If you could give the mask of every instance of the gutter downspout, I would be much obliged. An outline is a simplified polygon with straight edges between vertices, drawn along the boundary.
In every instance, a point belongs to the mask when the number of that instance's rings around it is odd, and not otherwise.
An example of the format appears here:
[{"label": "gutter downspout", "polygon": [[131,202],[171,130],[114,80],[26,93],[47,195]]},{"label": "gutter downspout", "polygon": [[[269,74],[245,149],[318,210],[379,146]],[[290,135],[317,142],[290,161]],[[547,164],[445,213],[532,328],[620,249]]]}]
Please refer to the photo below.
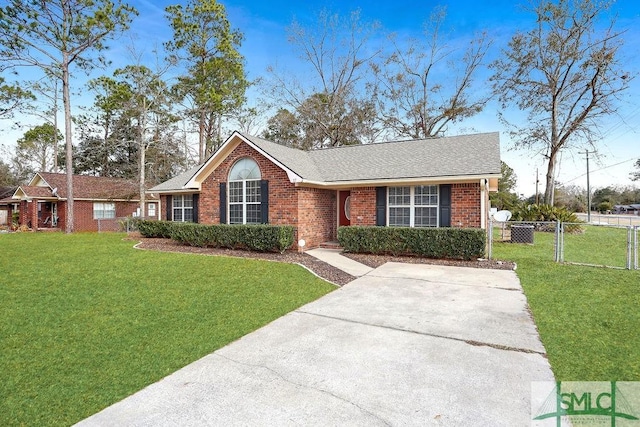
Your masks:
[{"label": "gutter downspout", "polygon": [[487,200],[486,202],[488,191],[488,180],[484,178],[480,179],[481,195],[480,193],[481,199],[481,229],[487,229],[487,218],[488,220],[487,211]]}]

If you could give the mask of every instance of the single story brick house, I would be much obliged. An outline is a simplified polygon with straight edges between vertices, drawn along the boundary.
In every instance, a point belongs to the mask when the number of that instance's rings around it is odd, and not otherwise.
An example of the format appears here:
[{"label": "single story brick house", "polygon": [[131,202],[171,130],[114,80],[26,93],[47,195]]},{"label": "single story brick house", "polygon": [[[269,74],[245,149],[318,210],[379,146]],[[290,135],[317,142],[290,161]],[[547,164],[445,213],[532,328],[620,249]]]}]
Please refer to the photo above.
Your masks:
[{"label": "single story brick house", "polygon": [[336,240],[338,226],[480,227],[486,229],[489,209],[489,191],[496,191],[501,169],[500,158],[499,133],[493,133],[349,146],[312,151],[302,151],[235,131],[206,162],[150,189],[147,193],[159,196],[163,219],[171,221],[189,221],[207,224],[251,224],[264,223],[293,225],[296,230],[296,241],[304,240],[304,250],[324,243]]},{"label": "single story brick house", "polygon": [[[139,214],[139,192],[138,185],[135,181],[114,178],[79,175],[73,175],[74,206],[74,231],[118,231],[117,219]],[[19,186],[10,197],[0,200],[0,209],[6,209],[8,218],[15,212],[19,212],[19,224],[27,226],[33,230],[56,229],[64,230],[66,226],[66,206],[67,200],[66,173],[37,172],[27,185]],[[145,217],[155,219],[159,218],[158,200],[149,195],[146,205]]]}]

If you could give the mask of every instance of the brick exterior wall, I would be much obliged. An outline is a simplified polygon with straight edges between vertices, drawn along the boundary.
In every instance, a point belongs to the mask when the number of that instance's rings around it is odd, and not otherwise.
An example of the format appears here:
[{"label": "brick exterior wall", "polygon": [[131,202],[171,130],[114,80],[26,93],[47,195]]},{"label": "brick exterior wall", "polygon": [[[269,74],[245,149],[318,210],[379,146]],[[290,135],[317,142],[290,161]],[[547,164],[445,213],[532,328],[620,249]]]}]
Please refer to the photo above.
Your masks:
[{"label": "brick exterior wall", "polygon": [[[74,200],[74,231],[92,232],[99,231],[119,231],[118,218],[130,216],[134,213],[139,206],[139,202],[135,201],[114,201],[116,210],[116,219],[93,220],[93,201],[81,200]],[[38,228],[51,228],[51,223],[43,224],[47,217],[51,215],[51,211],[46,202],[44,202],[40,213],[38,213],[38,203],[36,199],[30,202],[22,201],[20,207],[20,225],[30,225],[34,231]],[[58,221],[55,228],[62,230],[66,230],[66,211],[67,205],[65,201],[57,201],[57,208]]]},{"label": "brick exterior wall", "polygon": [[306,243],[305,249],[315,247],[324,242],[337,240],[337,195],[335,190],[330,190],[311,188],[297,188],[298,196],[298,238],[304,239]]},{"label": "brick exterior wall", "polygon": [[480,198],[481,188],[479,183],[461,183],[452,185],[451,198],[451,227],[477,228],[481,227],[481,202]]},{"label": "brick exterior wall", "polygon": [[352,188],[350,194],[350,221],[351,225],[366,226],[376,226],[376,187],[363,187],[361,188]]},{"label": "brick exterior wall", "polygon": [[207,224],[220,224],[220,205],[219,188],[220,182],[227,182],[230,170],[237,160],[246,157],[253,159],[259,166],[262,180],[269,180],[269,223],[278,225],[285,224],[296,226],[298,221],[297,213],[298,199],[295,186],[289,180],[286,172],[281,169],[248,145],[243,143],[232,151],[228,157],[204,180],[201,186],[199,214],[199,222]]},{"label": "brick exterior wall", "polygon": [[[305,239],[305,249],[315,247],[324,242],[336,238],[336,201],[335,191],[328,190],[297,187],[290,182],[286,172],[274,164],[268,159],[248,145],[243,143],[236,147],[222,163],[202,182],[199,203],[198,222],[206,224],[220,224],[220,182],[227,182],[229,173],[236,161],[246,157],[253,159],[259,166],[262,180],[268,180],[269,190],[269,223],[276,225],[293,225],[296,230],[294,247],[297,247],[297,241],[301,238]],[[166,197],[163,197],[163,206],[166,206]]]}]

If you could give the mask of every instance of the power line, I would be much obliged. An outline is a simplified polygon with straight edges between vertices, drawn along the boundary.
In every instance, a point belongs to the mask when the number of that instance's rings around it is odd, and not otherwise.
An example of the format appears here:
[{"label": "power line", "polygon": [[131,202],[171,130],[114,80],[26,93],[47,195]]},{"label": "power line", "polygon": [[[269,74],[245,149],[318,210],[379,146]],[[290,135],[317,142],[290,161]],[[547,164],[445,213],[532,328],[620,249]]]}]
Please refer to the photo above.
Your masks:
[{"label": "power line", "polygon": [[[634,157],[614,164],[608,165],[599,169],[594,170],[591,172],[597,172],[626,163],[631,161],[635,161],[637,159]],[[587,173],[585,173],[580,175],[569,180],[564,180],[561,182],[565,183],[569,183],[583,177],[587,175]]]}]

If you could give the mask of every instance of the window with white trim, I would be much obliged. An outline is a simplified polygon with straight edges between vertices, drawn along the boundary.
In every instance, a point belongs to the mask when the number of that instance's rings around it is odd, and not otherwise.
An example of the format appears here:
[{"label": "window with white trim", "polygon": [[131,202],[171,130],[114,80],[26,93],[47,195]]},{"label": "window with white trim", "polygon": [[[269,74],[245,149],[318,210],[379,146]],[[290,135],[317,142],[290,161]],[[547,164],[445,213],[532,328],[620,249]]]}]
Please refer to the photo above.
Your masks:
[{"label": "window with white trim", "polygon": [[93,219],[115,219],[116,215],[115,203],[111,202],[94,202],[93,207]]},{"label": "window with white trim", "polygon": [[229,224],[257,224],[261,223],[261,190],[260,185],[261,173],[259,167],[255,161],[249,158],[242,158],[235,163],[230,172],[228,183]]},{"label": "window with white trim", "polygon": [[154,203],[148,203],[147,206],[147,213],[148,217],[150,217],[154,218],[156,215],[156,203],[152,202]]},{"label": "window with white trim", "polygon": [[172,198],[173,217],[173,221],[178,222],[193,222],[193,194],[185,194],[183,195],[174,195]]},{"label": "window with white trim", "polygon": [[438,227],[438,185],[428,185],[426,186],[414,186],[392,187],[388,187],[388,226],[411,227]]}]

